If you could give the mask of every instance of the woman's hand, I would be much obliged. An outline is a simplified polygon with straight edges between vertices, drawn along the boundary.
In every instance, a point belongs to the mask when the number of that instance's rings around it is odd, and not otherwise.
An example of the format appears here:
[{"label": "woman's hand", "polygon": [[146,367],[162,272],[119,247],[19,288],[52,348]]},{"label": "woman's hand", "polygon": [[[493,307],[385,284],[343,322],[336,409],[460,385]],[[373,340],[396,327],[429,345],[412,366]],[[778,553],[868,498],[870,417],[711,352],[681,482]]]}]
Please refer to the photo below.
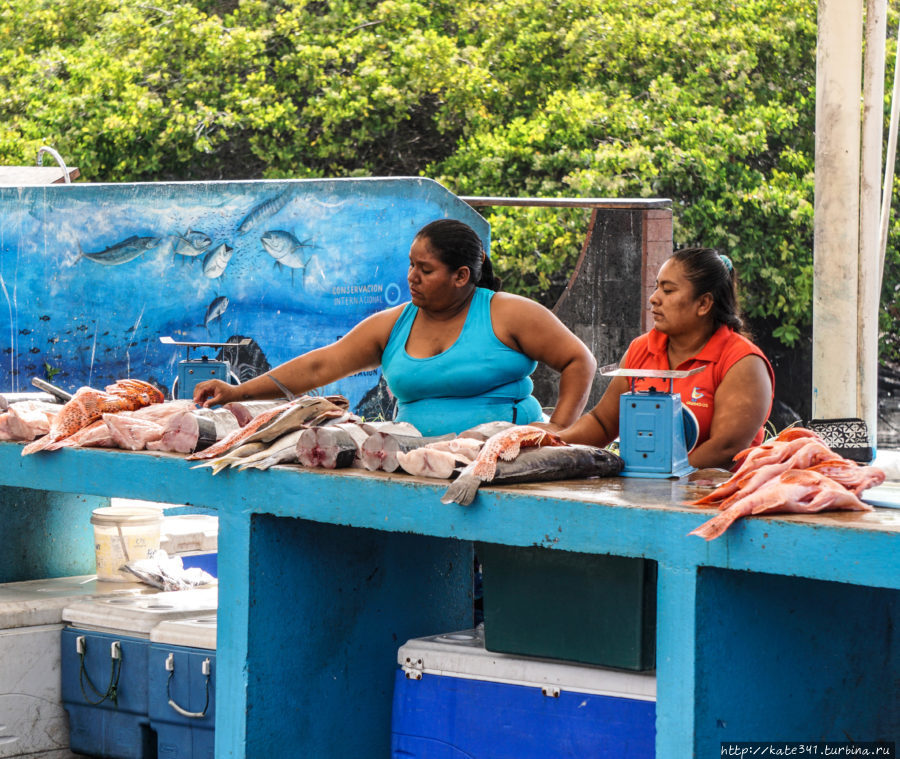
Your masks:
[{"label": "woman's hand", "polygon": [[197,384],[194,389],[193,399],[194,403],[207,407],[224,404],[238,399],[237,387],[221,380],[212,379],[214,380],[207,380]]}]

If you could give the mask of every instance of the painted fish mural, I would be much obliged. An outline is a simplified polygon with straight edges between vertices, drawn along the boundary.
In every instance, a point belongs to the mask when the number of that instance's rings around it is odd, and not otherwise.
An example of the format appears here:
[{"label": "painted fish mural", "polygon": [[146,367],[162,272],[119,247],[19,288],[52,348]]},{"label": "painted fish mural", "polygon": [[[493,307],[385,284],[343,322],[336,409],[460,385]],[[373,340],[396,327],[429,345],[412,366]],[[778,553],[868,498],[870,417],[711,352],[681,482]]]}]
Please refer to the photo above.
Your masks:
[{"label": "painted fish mural", "polygon": [[195,257],[205,252],[212,242],[211,238],[203,233],[189,229],[185,235],[176,235],[177,240],[174,249],[174,254],[188,257]]},{"label": "painted fish mural", "polygon": [[204,319],[204,326],[208,328],[210,323],[221,317],[229,306],[229,299],[225,296],[218,296],[208,306]]},{"label": "painted fish mural", "polygon": [[223,242],[212,250],[204,257],[203,266],[203,272],[206,277],[212,279],[220,277],[224,272],[234,252],[234,248]]},{"label": "painted fish mural", "polygon": [[309,240],[302,242],[295,236],[289,232],[281,230],[270,230],[260,237],[264,250],[279,264],[296,269],[303,269],[310,258],[301,252],[306,248],[312,247]]},{"label": "painted fish mural", "polygon": [[130,262],[147,251],[159,245],[161,238],[157,237],[141,237],[134,235],[102,250],[94,252],[85,252],[79,243],[79,252],[80,256],[97,263],[109,266],[119,265]]},{"label": "painted fish mural", "polygon": [[[301,353],[328,344],[374,312],[408,299],[406,252],[416,231],[435,218],[453,216],[469,223],[489,242],[489,228],[474,210],[429,179],[375,179],[95,184],[32,188],[0,187],[0,391],[28,390],[35,375],[73,392],[83,385],[99,387],[125,377],[138,377],[170,389],[186,352],[158,343],[167,334],[180,342],[225,342],[230,334],[251,338],[266,367],[277,365]],[[321,389],[324,394],[344,394],[355,407],[368,401],[382,381],[379,370],[357,374]],[[249,379],[259,366],[226,356],[242,380]]]},{"label": "painted fish mural", "polygon": [[237,230],[238,235],[243,235],[250,231],[264,221],[281,211],[290,199],[289,191],[285,190],[280,194],[264,201],[253,207],[247,214],[242,221]]}]

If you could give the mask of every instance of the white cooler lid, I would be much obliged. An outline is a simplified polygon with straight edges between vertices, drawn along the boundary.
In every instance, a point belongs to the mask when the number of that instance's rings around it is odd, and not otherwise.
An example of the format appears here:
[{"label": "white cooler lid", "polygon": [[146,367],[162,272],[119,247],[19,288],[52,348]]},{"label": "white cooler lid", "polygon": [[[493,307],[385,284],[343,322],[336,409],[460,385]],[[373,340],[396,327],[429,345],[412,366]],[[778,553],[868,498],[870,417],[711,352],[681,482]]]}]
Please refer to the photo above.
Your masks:
[{"label": "white cooler lid", "polygon": [[161,529],[160,547],[170,555],[180,554],[189,552],[202,553],[217,552],[218,522],[218,516],[203,514],[185,514],[164,517]]},{"label": "white cooler lid", "polygon": [[399,648],[398,662],[408,675],[431,674],[544,688],[556,688],[560,690],[652,701],[656,698],[656,673],[639,673],[563,661],[485,651],[482,629],[476,629],[412,639]]},{"label": "white cooler lid", "polygon": [[217,587],[157,593],[153,596],[125,598],[101,598],[72,603],[63,609],[62,620],[76,627],[104,632],[123,633],[133,637],[147,638],[154,627],[164,620],[196,617],[215,612],[217,608]]},{"label": "white cooler lid", "polygon": [[187,647],[216,650],[217,619],[215,615],[210,615],[190,619],[172,620],[163,621],[154,627],[150,634],[150,642]]},{"label": "white cooler lid", "polygon": [[95,574],[60,578],[55,578],[0,584],[0,629],[7,629],[61,623],[63,608],[74,601],[96,597],[135,597],[142,594],[157,594],[157,589],[139,582],[130,583],[98,581]]}]

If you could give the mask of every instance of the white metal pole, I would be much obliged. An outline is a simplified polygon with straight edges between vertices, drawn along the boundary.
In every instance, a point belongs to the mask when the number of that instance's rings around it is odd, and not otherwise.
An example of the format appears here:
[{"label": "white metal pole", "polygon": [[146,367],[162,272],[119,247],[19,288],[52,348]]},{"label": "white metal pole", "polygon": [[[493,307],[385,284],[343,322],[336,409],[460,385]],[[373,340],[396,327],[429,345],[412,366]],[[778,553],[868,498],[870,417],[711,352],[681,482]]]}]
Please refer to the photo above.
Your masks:
[{"label": "white metal pole", "polygon": [[[900,54],[895,54],[894,76],[893,81],[890,124],[885,162],[880,224],[879,251],[879,295],[882,285],[892,198],[898,127],[900,123]],[[900,25],[898,25],[897,52],[900,53]]]},{"label": "white metal pole", "polygon": [[887,0],[867,0],[865,35],[860,193],[857,322],[858,326],[857,391],[857,416],[865,421],[868,429],[868,444],[874,449],[876,445],[878,416],[878,314],[880,299],[880,195],[882,146],[884,131],[884,83],[887,15]]},{"label": "white metal pole", "polygon": [[819,0],[816,93],[814,243],[812,412],[814,418],[835,418],[856,416],[857,386],[857,327],[860,157],[860,104],[862,61],[862,0]]}]

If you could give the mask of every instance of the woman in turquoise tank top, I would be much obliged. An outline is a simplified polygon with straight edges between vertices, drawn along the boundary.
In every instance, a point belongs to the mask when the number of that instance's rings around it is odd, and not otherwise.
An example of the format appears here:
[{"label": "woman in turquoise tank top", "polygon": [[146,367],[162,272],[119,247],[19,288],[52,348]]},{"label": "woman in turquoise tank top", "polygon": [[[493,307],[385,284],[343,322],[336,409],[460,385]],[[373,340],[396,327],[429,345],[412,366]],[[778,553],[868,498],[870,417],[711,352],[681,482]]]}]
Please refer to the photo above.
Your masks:
[{"label": "woman in turquoise tank top", "polygon": [[304,354],[262,375],[236,386],[215,380],[198,384],[193,399],[207,406],[245,399],[281,397],[281,391],[271,377],[297,394],[329,384],[352,374],[381,366],[386,382],[397,400],[397,420],[410,422],[425,435],[456,433],[481,423],[502,420],[524,425],[542,420],[541,406],[532,394],[531,374],[540,360],[560,373],[557,405],[545,427],[559,430],[574,422],[584,408],[597,365],[588,348],[547,309],[529,299],[498,291],[499,285],[477,233],[463,222],[441,218],[418,231],[410,249],[408,281],[412,301],[371,315],[334,344]]}]

